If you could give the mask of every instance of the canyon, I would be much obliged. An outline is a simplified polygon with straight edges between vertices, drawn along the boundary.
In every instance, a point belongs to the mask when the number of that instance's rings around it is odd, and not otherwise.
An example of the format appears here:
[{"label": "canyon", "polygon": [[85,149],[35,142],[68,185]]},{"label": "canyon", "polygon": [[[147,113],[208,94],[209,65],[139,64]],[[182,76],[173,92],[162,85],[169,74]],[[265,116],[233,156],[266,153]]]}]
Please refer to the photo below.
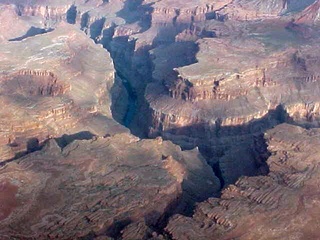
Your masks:
[{"label": "canyon", "polygon": [[265,239],[318,239],[317,227],[318,177],[317,142],[319,138],[320,110],[320,86],[319,13],[320,1],[316,0],[213,0],[184,1],[178,0],[94,0],[58,1],[0,0],[0,101],[3,106],[0,111],[0,239]]},{"label": "canyon", "polygon": [[212,235],[217,239],[316,239],[320,237],[317,229],[318,223],[318,193],[319,187],[318,169],[319,163],[318,159],[317,146],[319,139],[319,129],[313,129],[307,130],[300,127],[286,124],[282,124],[270,130],[264,135],[271,155],[267,161],[270,171],[268,175],[256,177],[242,177],[233,184],[224,189],[220,198],[210,198],[206,201],[199,204],[193,216],[189,217],[178,215],[172,217],[166,229],[171,233],[174,239],[212,239]]}]

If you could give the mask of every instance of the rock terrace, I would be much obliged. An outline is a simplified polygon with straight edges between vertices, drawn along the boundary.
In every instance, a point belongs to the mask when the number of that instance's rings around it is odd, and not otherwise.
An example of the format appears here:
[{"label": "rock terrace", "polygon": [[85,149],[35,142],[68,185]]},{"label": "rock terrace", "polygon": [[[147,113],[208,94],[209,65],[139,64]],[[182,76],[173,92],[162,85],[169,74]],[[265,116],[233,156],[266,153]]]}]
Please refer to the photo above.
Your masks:
[{"label": "rock terrace", "polygon": [[219,239],[318,239],[318,173],[317,146],[320,104],[319,93],[319,0],[313,0],[213,0],[182,1],[178,0],[141,1],[121,0],[32,1],[0,0],[0,101],[3,106],[0,110],[0,239]]}]

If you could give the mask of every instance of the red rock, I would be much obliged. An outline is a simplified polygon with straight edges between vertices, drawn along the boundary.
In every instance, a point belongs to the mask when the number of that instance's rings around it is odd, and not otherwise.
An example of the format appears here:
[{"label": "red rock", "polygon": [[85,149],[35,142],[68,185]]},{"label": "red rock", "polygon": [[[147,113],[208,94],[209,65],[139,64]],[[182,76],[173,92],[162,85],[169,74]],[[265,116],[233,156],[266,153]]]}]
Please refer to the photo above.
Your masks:
[{"label": "red rock", "polygon": [[[157,226],[167,211],[173,210],[182,201],[194,201],[211,195],[218,191],[220,183],[197,150],[183,151],[175,145],[168,141],[160,142],[156,140],[141,140],[128,134],[118,134],[112,137],[89,140],[75,141],[62,150],[58,146],[55,140],[50,140],[43,150],[32,153],[14,162],[8,164],[0,170],[0,181],[6,183],[4,191],[5,197],[0,197],[0,206],[4,206],[5,221],[0,221],[0,235],[4,237],[37,237],[37,239],[48,239],[48,236],[59,236],[59,239],[72,239],[91,235],[98,236],[106,234],[110,236],[118,236],[120,230],[128,224],[123,233],[124,239],[131,239],[130,236],[141,236],[150,233],[146,226]],[[129,230],[138,222],[138,226],[140,233]],[[162,156],[171,156],[169,161]],[[141,222],[143,218],[145,223]]]},{"label": "red rock", "polygon": [[319,239],[318,227],[319,201],[319,193],[318,152],[317,147],[320,131],[316,129],[308,130],[295,126],[283,124],[267,132],[265,136],[272,154],[268,161],[270,173],[266,176],[240,178],[235,184],[224,189],[220,199],[211,198],[205,202],[199,204],[192,218],[177,215],[171,218],[166,229],[175,239],[230,239],[234,238],[243,239]]},{"label": "red rock", "polygon": [[[0,136],[2,160],[8,159],[15,153],[26,150],[28,138],[37,138],[41,143],[49,137],[58,137],[64,134],[72,134],[80,132],[89,131],[93,134],[103,136],[108,133],[112,134],[116,132],[127,131],[112,120],[110,107],[111,101],[110,90],[114,80],[114,72],[113,65],[108,53],[88,39],[85,35],[71,25],[62,24],[52,32],[27,39],[21,42],[10,42],[2,44],[1,53],[2,57],[0,63],[2,70],[0,76],[1,94],[0,101],[7,107],[0,110],[1,122],[0,127],[2,131]],[[11,147],[9,154],[6,143]]]},{"label": "red rock", "polygon": [[[175,239],[267,239],[278,238],[317,239],[317,164],[315,155],[311,154],[317,143],[311,135],[319,136],[318,132],[282,125],[268,132],[269,149],[274,155],[270,156],[261,133],[283,122],[291,122],[310,127],[319,127],[319,63],[317,14],[319,2],[269,0],[174,1],[168,0],[152,1],[92,0],[58,1],[0,0],[0,43],[0,101],[4,107],[0,110],[0,160],[12,159],[16,153],[27,150],[28,155],[1,163],[0,181],[6,184],[3,198],[0,194],[0,208],[3,218],[0,222],[0,236],[4,238],[69,239],[87,238],[107,239],[111,237],[127,239],[165,239],[167,234]],[[155,140],[141,140],[129,134],[127,129],[114,121],[114,119],[129,127],[137,135],[153,137],[160,135],[189,150],[197,146],[206,157],[207,163],[199,154],[198,149],[183,151],[175,145],[159,138]],[[220,198],[213,198],[221,184],[208,164],[216,171],[225,187]],[[199,202],[192,218],[183,215],[191,212],[195,201]],[[172,217],[165,228],[167,217],[176,212],[181,213]],[[267,160],[271,171],[268,175]],[[60,146],[52,138],[56,138]]]}]

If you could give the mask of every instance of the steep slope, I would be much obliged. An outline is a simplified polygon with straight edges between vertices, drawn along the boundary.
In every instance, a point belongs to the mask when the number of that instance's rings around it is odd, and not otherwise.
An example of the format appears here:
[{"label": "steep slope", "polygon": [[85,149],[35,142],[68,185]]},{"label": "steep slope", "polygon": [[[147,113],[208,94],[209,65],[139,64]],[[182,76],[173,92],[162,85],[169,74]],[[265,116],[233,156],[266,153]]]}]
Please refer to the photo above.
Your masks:
[{"label": "steep slope", "polygon": [[316,0],[318,1],[316,1],[302,12],[300,17],[298,18],[296,22],[298,23],[313,24],[319,24],[320,16],[319,18],[320,1]]},{"label": "steep slope", "polygon": [[[183,152],[179,147],[162,139],[150,140],[141,140],[129,134],[118,134],[112,137],[100,138],[89,140],[75,141],[61,150],[55,140],[50,140],[41,151],[35,152],[7,165],[0,170],[0,181],[1,191],[6,194],[0,198],[0,235],[2,240],[15,238],[26,239],[80,239],[84,237],[91,238],[108,235],[118,237],[122,229],[128,226],[124,233],[124,239],[142,239],[144,235],[148,236],[160,227],[163,222],[177,206],[185,207],[192,202],[202,200],[215,193],[219,190],[219,182],[197,150]],[[129,228],[134,230],[130,233]]]},{"label": "steep slope", "polygon": [[22,20],[18,15],[17,11],[19,11],[17,7],[13,5],[0,5],[0,20],[1,24],[0,37],[0,42],[6,41],[24,35],[32,26],[31,24],[26,21]]},{"label": "steep slope", "polygon": [[[0,227],[0,236],[33,239],[108,239],[112,237],[126,239],[207,239],[218,238],[266,239],[290,237],[300,239],[317,239],[316,218],[309,209],[302,207],[293,218],[295,222],[288,220],[292,213],[286,206],[301,208],[303,195],[314,198],[303,184],[312,178],[311,187],[316,189],[316,162],[298,169],[297,158],[308,157],[316,142],[307,136],[319,133],[285,125],[269,130],[285,121],[310,128],[318,128],[320,121],[319,53],[318,1],[283,0],[220,0],[216,1],[148,0],[92,0],[60,1],[0,0],[0,43],[0,101],[4,107],[0,110]],[[285,142],[293,143],[293,139],[303,139],[300,148],[311,145],[299,156],[289,147],[285,151],[293,151],[293,163],[276,169],[273,164],[275,144],[287,148]],[[127,133],[129,131],[142,138],[162,137],[155,140],[141,140]],[[226,187],[219,199],[214,198],[222,185]],[[172,141],[183,149],[195,149],[186,152],[161,138]],[[276,140],[262,136],[267,129]],[[279,158],[280,165],[289,157],[284,153]],[[195,201],[200,201],[193,217],[186,217],[192,215]],[[310,219],[310,230],[300,219]],[[181,214],[173,217],[166,228],[168,217],[177,212]]]},{"label": "steep slope", "polygon": [[[0,64],[1,68],[0,79],[1,93],[0,100],[3,106],[7,106],[0,109],[1,122],[0,126],[1,130],[0,136],[1,160],[9,159],[16,153],[38,147],[36,142],[41,142],[49,137],[53,137],[87,131],[95,135],[112,134],[116,132],[128,131],[112,120],[110,107],[111,103],[110,90],[114,81],[114,70],[112,61],[108,53],[89,39],[81,31],[70,25],[62,23],[57,29],[52,32],[26,39],[19,42],[9,42],[3,43],[0,52],[1,57]],[[35,146],[28,145],[28,141],[32,142],[34,138]]]},{"label": "steep slope", "polygon": [[283,124],[267,132],[265,136],[269,146],[268,148],[272,155],[267,162],[270,168],[270,173],[263,177],[242,177],[234,184],[224,189],[220,199],[211,198],[207,201],[199,204],[192,219],[177,215],[171,219],[166,229],[171,233],[174,239],[186,239],[190,240],[201,239],[272,239],[319,239],[319,189],[319,158],[318,145],[320,133],[319,129],[307,130],[291,125]]}]

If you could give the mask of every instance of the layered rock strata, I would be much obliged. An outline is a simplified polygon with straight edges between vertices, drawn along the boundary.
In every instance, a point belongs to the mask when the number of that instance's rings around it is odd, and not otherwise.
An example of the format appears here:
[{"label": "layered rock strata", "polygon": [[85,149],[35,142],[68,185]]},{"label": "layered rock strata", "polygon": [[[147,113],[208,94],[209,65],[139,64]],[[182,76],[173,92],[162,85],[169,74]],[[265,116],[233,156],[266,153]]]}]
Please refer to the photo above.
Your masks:
[{"label": "layered rock strata", "polygon": [[[160,135],[186,148],[198,146],[212,164],[218,163],[226,172],[223,177],[226,182],[230,183],[236,179],[227,177],[235,173],[232,162],[237,162],[236,165],[243,164],[242,156],[247,156],[254,143],[253,135],[259,135],[264,131],[282,122],[294,122],[306,126],[319,127],[319,114],[317,108],[319,101],[319,81],[317,64],[319,53],[317,49],[318,37],[308,38],[291,28],[287,17],[282,17],[277,15],[276,19],[269,19],[264,22],[249,21],[244,23],[245,29],[239,29],[239,24],[233,20],[229,20],[224,23],[219,23],[215,20],[208,20],[204,27],[208,30],[217,27],[221,34],[209,37],[201,38],[194,43],[180,35],[173,43],[159,46],[151,51],[151,56],[154,64],[153,81],[146,86],[145,96],[150,113],[149,118],[144,120],[148,127],[147,132],[150,137]],[[254,170],[248,164],[247,170],[240,170],[235,176],[250,175],[261,170]],[[254,157],[249,157],[252,166],[261,166]],[[167,59],[168,53],[173,58]]]},{"label": "layered rock strata", "polygon": [[[316,189],[314,163],[301,166],[295,161],[288,164],[287,158],[309,157],[315,141],[310,136],[319,133],[283,125],[273,131],[294,134],[283,137],[272,131],[268,149],[261,133],[283,122],[291,122],[309,127],[319,127],[319,62],[317,18],[319,7],[318,1],[243,0],[199,1],[121,1],[84,0],[68,1],[18,1],[0,0],[0,41],[4,43],[0,52],[0,100],[5,107],[0,112],[0,151],[2,160],[18,157],[21,151],[31,152],[43,149],[12,162],[8,161],[1,163],[0,188],[0,235],[7,238],[66,239],[108,239],[112,237],[126,239],[161,239],[171,236],[175,239],[259,239],[286,238],[315,239],[319,237],[313,228],[316,218],[306,206],[311,206],[317,214],[316,199],[305,186]],[[202,201],[216,193],[220,185],[210,167],[217,173],[222,184],[236,183],[223,191],[221,199],[211,198],[198,206],[192,219],[179,214],[172,218],[163,232],[168,216],[179,210],[184,214],[190,214],[194,201]],[[128,130],[116,123],[112,118],[125,125],[138,135],[153,137],[160,135],[190,150],[197,145],[211,167],[205,163],[197,150],[182,152],[176,145],[160,140],[140,140],[128,134],[118,134]],[[301,135],[302,144],[292,151],[293,140]],[[275,148],[276,143],[286,149],[281,155]],[[252,178],[238,177],[259,174],[267,175]],[[294,212],[287,208],[297,205],[299,209]],[[294,155],[307,145],[301,156]],[[57,138],[57,143],[52,139],[45,145],[45,139]],[[309,229],[301,219],[308,219]],[[92,139],[89,141],[73,141],[76,139]],[[303,194],[315,201],[304,199]],[[287,220],[294,214],[293,222]],[[110,51],[111,57],[102,47]],[[283,232],[279,226],[287,227]],[[279,154],[279,160],[273,160]]]},{"label": "layered rock strata", "polygon": [[52,32],[26,39],[20,42],[7,42],[2,44],[0,65],[1,69],[0,78],[1,94],[0,101],[4,107],[0,110],[1,122],[0,126],[1,130],[0,136],[1,160],[12,158],[17,153],[28,149],[28,140],[36,139],[40,143],[50,137],[59,137],[63,134],[72,134],[87,131],[94,135],[112,134],[119,131],[127,131],[112,120],[110,91],[114,81],[114,70],[112,61],[108,53],[103,49],[96,45],[79,30],[67,24],[62,24]]},{"label": "layered rock strata", "polygon": [[35,152],[8,164],[0,170],[0,180],[1,192],[6,194],[0,196],[0,234],[2,239],[12,239],[13,237],[21,239],[80,239],[84,237],[91,238],[108,235],[114,237],[121,235],[120,231],[124,228],[123,235],[124,239],[131,239],[139,233],[151,237],[150,229],[157,229],[168,215],[179,205],[196,201],[202,200],[218,191],[220,186],[219,181],[196,149],[191,151],[183,151],[177,146],[160,138],[153,140],[141,140],[129,134],[118,134],[112,137],[96,138],[89,140],[77,140],[61,149],[55,140],[49,140],[41,151]]},{"label": "layered rock strata", "polygon": [[268,144],[268,148],[272,155],[267,162],[270,168],[270,173],[266,176],[240,178],[236,183],[225,188],[220,199],[212,198],[205,202],[199,204],[192,218],[176,215],[170,221],[166,229],[176,239],[230,239],[234,238],[241,239],[319,239],[318,227],[319,199],[319,172],[318,168],[319,164],[317,147],[320,131],[316,129],[308,130],[295,126],[282,124],[264,134]]}]

